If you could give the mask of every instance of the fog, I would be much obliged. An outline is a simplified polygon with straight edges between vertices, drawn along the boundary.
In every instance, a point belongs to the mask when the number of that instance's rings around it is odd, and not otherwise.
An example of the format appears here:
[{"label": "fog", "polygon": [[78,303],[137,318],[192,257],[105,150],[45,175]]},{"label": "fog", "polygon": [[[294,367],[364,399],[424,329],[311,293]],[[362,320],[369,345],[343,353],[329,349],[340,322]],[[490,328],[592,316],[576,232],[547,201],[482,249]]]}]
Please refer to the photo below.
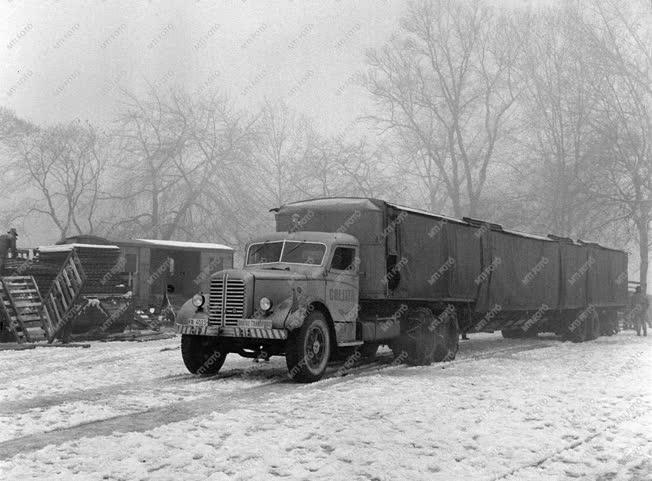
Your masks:
[{"label": "fog", "polygon": [[643,1],[594,0],[575,2],[354,2],[161,2],[6,2],[1,5],[0,138],[0,229],[18,228],[21,247],[32,247],[77,234],[92,234],[114,238],[150,237],[221,242],[240,248],[249,238],[274,227],[269,209],[290,201],[319,196],[372,196],[458,217],[471,216],[527,232],[567,236],[630,251],[630,280],[646,280],[650,216],[650,4]]}]

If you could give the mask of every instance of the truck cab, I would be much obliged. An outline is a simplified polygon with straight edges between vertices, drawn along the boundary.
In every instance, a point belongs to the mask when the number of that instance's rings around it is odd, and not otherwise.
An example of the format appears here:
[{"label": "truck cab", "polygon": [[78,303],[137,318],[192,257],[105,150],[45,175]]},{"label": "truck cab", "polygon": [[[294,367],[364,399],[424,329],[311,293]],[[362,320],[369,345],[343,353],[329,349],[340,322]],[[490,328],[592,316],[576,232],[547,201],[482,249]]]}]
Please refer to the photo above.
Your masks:
[{"label": "truck cab", "polygon": [[359,301],[359,241],[353,235],[342,233],[299,231],[295,232],[275,232],[253,240],[245,248],[243,268],[222,270],[211,276],[209,292],[200,292],[187,302],[177,315],[176,328],[182,335],[182,352],[185,364],[191,372],[205,374],[217,372],[230,351],[246,357],[268,357],[272,355],[285,355],[291,376],[296,380],[308,382],[321,378],[334,349],[359,345],[363,343],[356,339]]}]

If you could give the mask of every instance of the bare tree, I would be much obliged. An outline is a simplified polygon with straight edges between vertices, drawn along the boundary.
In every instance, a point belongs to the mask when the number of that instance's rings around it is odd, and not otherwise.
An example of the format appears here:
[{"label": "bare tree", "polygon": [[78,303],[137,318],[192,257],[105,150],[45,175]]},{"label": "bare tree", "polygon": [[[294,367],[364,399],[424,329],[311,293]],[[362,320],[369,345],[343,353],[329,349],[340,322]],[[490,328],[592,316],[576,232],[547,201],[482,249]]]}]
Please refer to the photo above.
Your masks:
[{"label": "bare tree", "polygon": [[126,190],[113,199],[127,204],[132,213],[117,223],[118,227],[133,234],[146,232],[153,237],[168,239],[173,237],[212,238],[220,234],[216,225],[220,220],[226,225],[233,226],[237,224],[232,217],[225,221],[228,211],[235,215],[239,209],[247,205],[251,190],[245,183],[251,170],[255,119],[248,114],[234,108],[227,96],[213,93],[198,99],[176,90],[163,93],[152,90],[145,101],[129,93],[121,118],[121,137],[128,155],[126,163],[129,182]]},{"label": "bare tree", "polygon": [[[405,160],[413,163],[414,172],[421,177],[432,193],[443,183],[455,215],[476,215],[491,162],[508,125],[508,115],[518,95],[516,86],[517,60],[521,52],[520,43],[514,42],[512,27],[507,18],[481,3],[446,0],[431,0],[413,4],[401,24],[401,32],[384,48],[369,52],[368,59],[370,67],[365,83],[382,112],[373,117],[381,128],[394,132],[397,140],[409,154]],[[431,194],[431,205],[436,197]]]},{"label": "bare tree", "polygon": [[581,237],[594,234],[603,227],[606,219],[613,221],[613,213],[605,213],[605,205],[595,202],[587,194],[583,173],[594,164],[599,134],[594,128],[597,101],[593,93],[592,79],[595,74],[593,64],[589,59],[586,42],[575,26],[582,21],[581,13],[575,5],[542,11],[525,24],[521,38],[527,52],[523,61],[524,94],[520,103],[524,119],[520,139],[527,147],[527,156],[522,160],[530,166],[524,180],[530,184],[530,208],[538,223],[556,234]]},{"label": "bare tree", "polygon": [[618,208],[623,217],[631,221],[636,230],[640,262],[639,276],[643,292],[647,287],[650,240],[649,235],[652,210],[652,146],[650,140],[652,129],[652,86],[652,57],[649,47],[652,43],[652,6],[646,2],[622,2],[617,0],[589,1],[590,9],[585,21],[577,26],[593,47],[593,62],[600,65],[599,74],[594,76],[594,93],[599,102],[600,115],[596,123],[596,128],[602,135],[602,156],[595,169],[586,173],[592,174],[596,187],[590,190],[594,198]]},{"label": "bare tree", "polygon": [[14,162],[15,171],[20,173],[23,184],[36,192],[36,197],[30,203],[29,212],[47,216],[56,226],[62,238],[71,233],[91,233],[95,231],[101,192],[101,184],[108,165],[109,159],[104,149],[105,141],[94,126],[75,121],[69,125],[33,130],[15,139],[12,144],[15,155]]},{"label": "bare tree", "polygon": [[189,127],[184,119],[178,115],[155,88],[151,87],[148,96],[142,99],[131,93],[124,92],[124,100],[118,122],[121,147],[126,155],[121,165],[126,177],[121,178],[120,191],[111,196],[111,200],[124,202],[132,213],[122,220],[115,226],[147,233],[157,239],[163,234],[162,224],[165,220],[164,195],[170,192],[182,179],[178,174],[175,161],[183,153],[187,143]]},{"label": "bare tree", "polygon": [[299,115],[285,104],[275,103],[267,100],[264,104],[256,126],[257,133],[256,142],[256,158],[258,181],[261,186],[261,201],[269,205],[279,206],[290,200],[294,200],[298,192],[304,188],[304,180],[301,176],[311,151],[311,145],[314,135],[312,127],[306,118]]}]

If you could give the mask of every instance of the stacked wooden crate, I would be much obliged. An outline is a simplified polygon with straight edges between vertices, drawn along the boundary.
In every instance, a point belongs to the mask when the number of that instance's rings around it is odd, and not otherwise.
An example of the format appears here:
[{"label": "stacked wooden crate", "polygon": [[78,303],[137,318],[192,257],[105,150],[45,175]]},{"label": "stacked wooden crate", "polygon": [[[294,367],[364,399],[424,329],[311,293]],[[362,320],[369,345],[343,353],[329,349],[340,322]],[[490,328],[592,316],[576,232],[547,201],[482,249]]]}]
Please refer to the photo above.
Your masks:
[{"label": "stacked wooden crate", "polygon": [[[58,324],[65,334],[102,333],[121,331],[133,316],[128,286],[124,276],[120,250],[117,246],[103,245],[66,244],[39,248],[38,258],[28,270],[34,276],[42,291],[48,292],[45,296],[53,316],[59,320]],[[79,285],[75,284],[73,277],[74,265],[83,278]],[[72,259],[74,264],[68,270],[63,266],[70,265]],[[64,286],[68,287],[68,296]]]},{"label": "stacked wooden crate", "polygon": [[34,280],[31,276],[6,276],[0,278],[0,316],[3,321],[2,337],[4,341],[33,342],[46,339],[52,328],[52,324],[44,305],[39,291]]}]

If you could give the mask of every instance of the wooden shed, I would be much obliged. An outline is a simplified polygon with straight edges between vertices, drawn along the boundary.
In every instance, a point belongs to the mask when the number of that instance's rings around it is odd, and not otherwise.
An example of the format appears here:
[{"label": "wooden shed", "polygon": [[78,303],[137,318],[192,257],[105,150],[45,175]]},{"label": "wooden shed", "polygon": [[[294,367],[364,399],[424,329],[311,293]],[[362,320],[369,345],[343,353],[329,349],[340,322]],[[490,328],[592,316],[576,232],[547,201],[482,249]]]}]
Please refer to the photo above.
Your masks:
[{"label": "wooden shed", "polygon": [[[117,246],[121,249],[121,264],[115,269],[127,274],[130,287],[137,307],[160,306],[165,293],[176,308],[200,290],[208,292],[211,274],[223,269],[232,268],[234,249],[222,244],[149,239],[117,240],[109,240],[98,238],[92,240],[87,236],[83,236],[83,241],[101,244],[109,244]],[[65,239],[64,243],[80,242],[80,236]]]},{"label": "wooden shed", "polygon": [[130,282],[138,305],[156,304],[166,291],[173,304],[178,306],[200,290],[208,292],[211,274],[221,270],[233,267],[234,248],[219,244],[175,241],[169,240],[138,239],[126,241],[112,241],[122,249],[125,261],[124,271],[130,274]]}]

